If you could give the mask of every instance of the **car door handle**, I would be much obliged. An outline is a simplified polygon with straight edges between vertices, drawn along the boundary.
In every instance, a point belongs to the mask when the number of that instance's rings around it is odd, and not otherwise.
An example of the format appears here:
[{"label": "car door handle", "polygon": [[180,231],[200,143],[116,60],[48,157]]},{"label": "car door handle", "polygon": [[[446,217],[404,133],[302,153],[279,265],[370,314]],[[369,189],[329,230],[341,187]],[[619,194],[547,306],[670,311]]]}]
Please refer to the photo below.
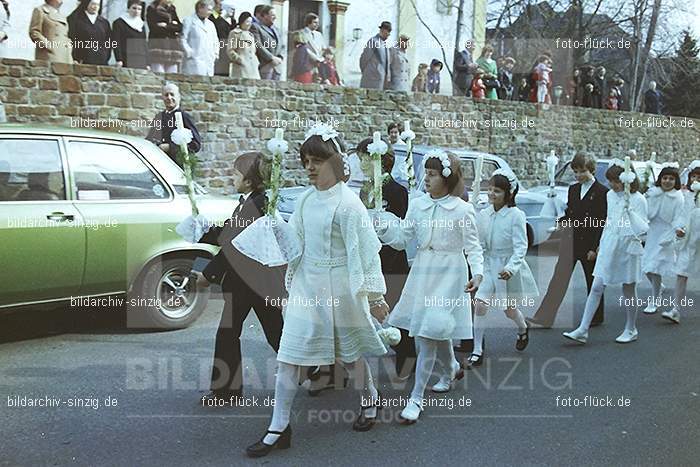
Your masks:
[{"label": "car door handle", "polygon": [[57,221],[55,222],[72,221],[74,220],[74,215],[66,214],[65,214],[61,212],[55,212],[46,216],[48,220]]}]

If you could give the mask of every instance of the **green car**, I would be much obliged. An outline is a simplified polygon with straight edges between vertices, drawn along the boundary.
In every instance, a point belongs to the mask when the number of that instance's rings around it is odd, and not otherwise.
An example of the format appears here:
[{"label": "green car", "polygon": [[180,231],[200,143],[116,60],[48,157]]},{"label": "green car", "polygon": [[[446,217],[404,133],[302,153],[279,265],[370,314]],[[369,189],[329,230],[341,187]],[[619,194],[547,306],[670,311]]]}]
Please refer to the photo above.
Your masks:
[{"label": "green car", "polygon": [[[183,171],[155,145],[138,137],[89,130],[4,124],[0,128],[0,311],[26,306],[57,304],[82,307],[126,306],[129,327],[181,328],[190,325],[202,312],[208,300],[208,293],[199,291],[191,277],[192,262],[198,257],[212,258],[218,247],[186,242],[175,231],[175,226],[191,213]],[[238,202],[233,199],[214,196],[197,186],[197,203],[201,213],[218,225],[229,217]]]}]

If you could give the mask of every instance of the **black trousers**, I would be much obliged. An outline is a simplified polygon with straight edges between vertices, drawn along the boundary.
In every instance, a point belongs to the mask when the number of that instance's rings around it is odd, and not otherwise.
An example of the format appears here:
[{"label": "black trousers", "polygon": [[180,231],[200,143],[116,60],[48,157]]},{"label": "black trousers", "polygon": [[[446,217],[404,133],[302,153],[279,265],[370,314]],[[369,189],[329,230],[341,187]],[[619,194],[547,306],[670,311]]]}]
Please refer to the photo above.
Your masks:
[{"label": "black trousers", "polygon": [[244,322],[252,307],[255,312],[270,346],[277,352],[279,347],[283,324],[281,310],[267,303],[264,297],[259,296],[242,280],[234,274],[228,273],[222,282],[225,304],[216,337],[214,360],[212,366],[211,387],[212,391],[240,391],[242,387],[241,344],[240,339]]},{"label": "black trousers", "polygon": [[[538,310],[533,318],[550,327],[554,322],[569,285],[571,277],[577,262],[581,263],[586,278],[587,290],[589,294],[593,283],[593,270],[595,265],[595,261],[588,261],[585,255],[574,255],[570,250],[561,252],[545,296]],[[602,297],[599,305],[592,322],[602,322],[604,318],[604,297]]]}]

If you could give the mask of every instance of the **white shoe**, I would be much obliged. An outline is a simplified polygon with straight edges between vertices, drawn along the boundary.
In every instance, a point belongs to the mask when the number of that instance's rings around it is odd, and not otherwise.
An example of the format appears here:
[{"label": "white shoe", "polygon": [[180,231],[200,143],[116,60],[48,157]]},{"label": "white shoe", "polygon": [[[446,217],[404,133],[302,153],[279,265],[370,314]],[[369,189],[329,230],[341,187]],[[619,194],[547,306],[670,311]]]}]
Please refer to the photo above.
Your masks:
[{"label": "white shoe", "polygon": [[622,334],[621,334],[614,340],[618,343],[629,343],[637,340],[638,338],[638,331],[635,329],[632,331],[625,329]]},{"label": "white shoe", "polygon": [[661,316],[666,319],[675,323],[675,324],[679,324],[680,320],[680,315],[679,311],[675,308],[672,308],[672,309],[661,313]]},{"label": "white shoe", "polygon": [[644,308],[643,313],[648,314],[653,314],[657,312],[657,307],[655,303],[649,303],[645,309]]},{"label": "white shoe", "polygon": [[450,391],[454,382],[462,379],[464,375],[464,371],[461,367],[458,362],[454,361],[453,364],[452,370],[450,375],[443,375],[440,379],[436,384],[432,386],[431,391],[437,393],[446,393]]},{"label": "white shoe", "polygon": [[423,409],[421,403],[415,399],[411,398],[406,407],[402,411],[400,415],[401,423],[406,424],[412,424],[416,422],[419,417],[420,413]]},{"label": "white shoe", "polygon": [[564,332],[562,335],[567,338],[575,341],[582,344],[586,344],[588,336],[588,332],[580,331],[578,328],[574,330],[569,332]]}]

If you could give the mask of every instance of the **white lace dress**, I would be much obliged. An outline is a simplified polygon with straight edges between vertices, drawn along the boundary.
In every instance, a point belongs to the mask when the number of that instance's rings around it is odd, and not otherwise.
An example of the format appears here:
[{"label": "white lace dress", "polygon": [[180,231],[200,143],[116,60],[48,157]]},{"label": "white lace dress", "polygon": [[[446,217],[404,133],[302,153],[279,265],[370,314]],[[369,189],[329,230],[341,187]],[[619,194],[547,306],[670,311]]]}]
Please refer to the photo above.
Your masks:
[{"label": "white lace dress", "polygon": [[700,273],[700,209],[695,202],[695,193],[687,190],[684,194],[685,201],[684,208],[684,216],[683,228],[686,233],[685,237],[679,242],[678,260],[676,264],[676,274],[686,277],[697,277]]},{"label": "white lace dress", "polygon": [[350,363],[365,355],[381,355],[387,352],[372,323],[369,311],[368,297],[378,297],[386,292],[379,254],[381,245],[375,234],[367,212],[360,200],[344,183],[340,182],[328,190],[320,191],[312,187],[299,197],[290,225],[297,233],[302,246],[302,255],[290,263],[287,270],[286,282],[289,293],[287,305],[284,309],[284,325],[277,359],[282,362],[305,366],[333,364],[337,359]]},{"label": "white lace dress", "polygon": [[664,276],[673,275],[675,271],[676,255],[676,230],[683,225],[684,203],[683,193],[675,189],[665,193],[658,187],[652,187],[647,193],[649,228],[644,249],[644,254],[642,258],[642,273],[652,273]]},{"label": "white lace dress", "polygon": [[641,278],[641,257],[643,253],[641,241],[648,230],[647,213],[647,203],[645,197],[637,192],[631,194],[629,208],[626,207],[625,192],[615,192],[611,189],[607,194],[607,210],[606,223],[602,234],[593,275],[602,278],[605,285],[625,284],[638,283]]}]

